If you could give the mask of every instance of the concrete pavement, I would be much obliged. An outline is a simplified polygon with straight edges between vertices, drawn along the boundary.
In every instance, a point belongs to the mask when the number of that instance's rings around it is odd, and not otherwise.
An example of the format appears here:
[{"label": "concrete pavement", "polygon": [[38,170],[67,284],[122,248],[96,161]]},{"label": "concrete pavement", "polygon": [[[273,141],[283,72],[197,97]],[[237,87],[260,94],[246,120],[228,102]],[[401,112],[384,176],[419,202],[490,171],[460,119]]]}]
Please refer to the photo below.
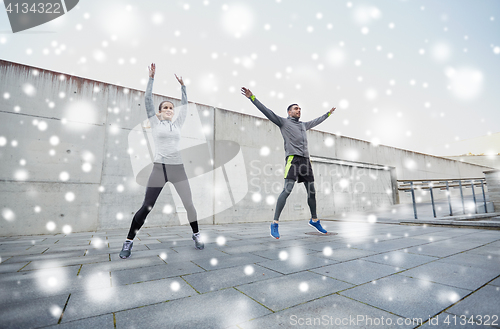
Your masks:
[{"label": "concrete pavement", "polygon": [[280,223],[281,240],[269,237],[269,225],[260,223],[220,225],[201,225],[201,231],[206,243],[205,251],[195,250],[188,226],[142,229],[135,240],[131,259],[123,260],[118,257],[127,230],[49,235],[0,237],[0,328],[204,328],[318,328],[325,327],[348,328],[413,328],[432,325],[436,328],[476,328],[479,323],[500,328],[500,231],[490,230],[341,221],[323,221],[323,227],[338,234],[320,235],[312,231],[305,220]]}]

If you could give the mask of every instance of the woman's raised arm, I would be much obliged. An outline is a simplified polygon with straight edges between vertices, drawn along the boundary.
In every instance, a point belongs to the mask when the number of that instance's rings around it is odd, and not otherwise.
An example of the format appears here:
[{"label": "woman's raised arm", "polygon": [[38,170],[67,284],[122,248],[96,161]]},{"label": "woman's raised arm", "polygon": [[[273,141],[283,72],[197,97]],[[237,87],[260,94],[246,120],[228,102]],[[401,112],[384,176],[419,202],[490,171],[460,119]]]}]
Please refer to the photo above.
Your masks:
[{"label": "woman's raised arm", "polygon": [[155,65],[153,62],[149,68],[149,79],[146,90],[145,95],[145,105],[148,118],[150,118],[155,115],[152,93],[154,79],[155,73]]}]

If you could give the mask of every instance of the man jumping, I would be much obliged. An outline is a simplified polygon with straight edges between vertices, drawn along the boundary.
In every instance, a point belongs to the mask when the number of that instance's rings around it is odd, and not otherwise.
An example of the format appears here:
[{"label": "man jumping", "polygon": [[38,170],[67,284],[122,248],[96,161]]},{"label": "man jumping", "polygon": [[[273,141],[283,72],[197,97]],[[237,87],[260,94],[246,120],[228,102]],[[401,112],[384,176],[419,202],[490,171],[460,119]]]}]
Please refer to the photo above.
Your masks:
[{"label": "man jumping", "polygon": [[279,218],[283,209],[296,181],[300,183],[304,182],[307,191],[309,208],[312,216],[308,224],[322,234],[328,233],[321,225],[316,213],[316,202],[313,171],[309,156],[306,131],[318,125],[331,115],[336,108],[334,107],[329,111],[323,115],[313,120],[306,122],[299,121],[301,113],[301,108],[296,104],[289,105],[287,110],[288,114],[287,118],[280,117],[261,103],[249,89],[242,87],[241,91],[243,95],[250,99],[255,106],[271,121],[279,127],[284,140],[284,146],[286,155],[285,159],[286,163],[284,177],[285,181],[284,188],[277,201],[274,220],[270,227],[272,238],[280,239],[278,228]]}]

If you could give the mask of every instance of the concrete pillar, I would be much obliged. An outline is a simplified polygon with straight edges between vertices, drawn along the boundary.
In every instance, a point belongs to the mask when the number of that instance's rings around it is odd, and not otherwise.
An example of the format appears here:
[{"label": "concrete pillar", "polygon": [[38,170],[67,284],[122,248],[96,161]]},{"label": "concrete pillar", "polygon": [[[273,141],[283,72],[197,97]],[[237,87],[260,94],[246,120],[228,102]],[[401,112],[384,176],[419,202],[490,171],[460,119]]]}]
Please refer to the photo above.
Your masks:
[{"label": "concrete pillar", "polygon": [[493,204],[495,211],[500,211],[500,170],[490,170],[488,171],[484,171],[487,186],[488,194],[490,200]]}]

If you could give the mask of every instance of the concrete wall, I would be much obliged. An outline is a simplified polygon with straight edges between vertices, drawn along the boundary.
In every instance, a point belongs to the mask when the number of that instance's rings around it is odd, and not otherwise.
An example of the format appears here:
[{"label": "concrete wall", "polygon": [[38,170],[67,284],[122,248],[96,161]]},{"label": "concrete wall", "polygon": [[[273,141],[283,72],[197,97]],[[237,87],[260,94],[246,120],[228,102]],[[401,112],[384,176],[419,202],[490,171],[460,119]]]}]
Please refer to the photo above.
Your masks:
[{"label": "concrete wall", "polygon": [[[0,186],[1,202],[0,235],[37,234],[56,232],[70,229],[74,232],[101,229],[126,229],[143,200],[145,188],[136,182],[137,172],[144,163],[150,162],[148,145],[153,148],[145,122],[144,92],[0,60]],[[186,171],[193,173],[190,180],[195,205],[202,224],[267,221],[273,217],[276,198],[282,190],[284,159],[283,141],[278,128],[267,120],[191,102],[181,144]],[[357,210],[367,210],[396,202],[395,179],[483,177],[484,167],[384,146],[375,147],[369,142],[310,130],[308,137],[313,166],[315,172],[319,217]],[[186,213],[169,183],[163,190],[145,225],[149,227],[186,224]],[[296,186],[282,215],[282,221],[309,218],[304,187]],[[178,105],[179,99],[155,95],[154,103],[169,99]]]},{"label": "concrete wall", "polygon": [[473,155],[451,156],[447,156],[446,158],[453,160],[475,164],[488,167],[495,169],[500,169],[500,154],[496,154],[498,155]]},{"label": "concrete wall", "polygon": [[[0,99],[1,144],[0,151],[0,186],[2,218],[0,222],[0,235],[33,234],[61,232],[64,226],[69,225],[73,232],[128,227],[134,214],[142,204],[145,188],[136,183],[131,159],[142,151],[136,149],[134,154],[130,154],[129,141],[134,129],[147,118],[144,106],[144,92],[125,88],[4,61],[0,61],[0,89],[3,95]],[[185,216],[183,209],[178,209],[172,185],[168,183],[159,197],[162,201],[153,210],[146,221],[148,226],[179,225]],[[205,189],[193,189],[193,199],[206,217],[201,223],[212,223],[213,205],[211,192],[214,180],[209,176],[204,178]],[[191,106],[185,125],[213,127],[214,113],[213,108],[203,105]],[[184,128],[182,143],[183,148],[213,140],[213,129],[192,131]],[[177,104],[181,102],[177,99],[154,95],[154,101],[157,105],[161,100],[170,100]],[[144,144],[142,152],[147,154],[147,148]]]}]

